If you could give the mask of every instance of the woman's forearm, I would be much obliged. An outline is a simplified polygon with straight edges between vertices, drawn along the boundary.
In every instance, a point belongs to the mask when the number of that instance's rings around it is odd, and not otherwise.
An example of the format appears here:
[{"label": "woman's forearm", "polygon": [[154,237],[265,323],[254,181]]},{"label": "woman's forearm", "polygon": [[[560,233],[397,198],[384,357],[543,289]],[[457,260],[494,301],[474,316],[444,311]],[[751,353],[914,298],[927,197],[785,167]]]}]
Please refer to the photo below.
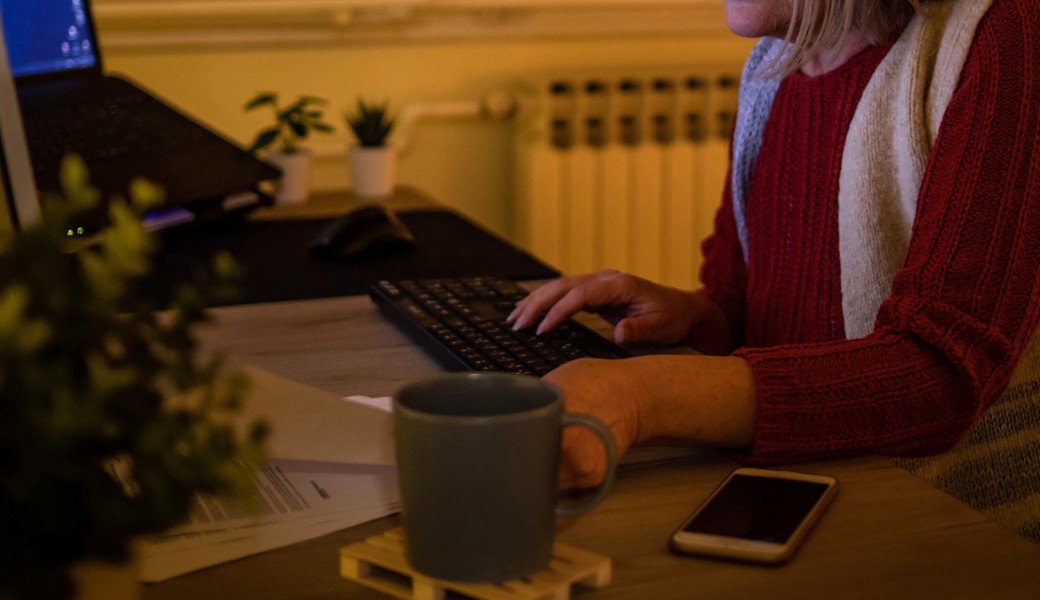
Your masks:
[{"label": "woman's forearm", "polygon": [[[544,379],[562,389],[567,411],[596,415],[612,430],[620,456],[632,445],[666,442],[684,445],[700,445],[723,448],[748,448],[753,444],[756,413],[754,381],[747,363],[740,358],[693,355],[652,355],[618,360],[584,359],[569,362],[546,375]],[[606,462],[601,445],[592,434],[579,428],[569,428],[564,432],[561,480],[566,487],[586,487],[598,485],[606,472]]]},{"label": "woman's forearm", "polygon": [[740,358],[731,357],[658,355],[629,359],[630,376],[638,378],[639,397],[638,416],[639,424],[635,443],[642,444],[667,441],[727,448],[748,448],[753,444],[756,413],[756,397],[754,377],[748,363]]}]

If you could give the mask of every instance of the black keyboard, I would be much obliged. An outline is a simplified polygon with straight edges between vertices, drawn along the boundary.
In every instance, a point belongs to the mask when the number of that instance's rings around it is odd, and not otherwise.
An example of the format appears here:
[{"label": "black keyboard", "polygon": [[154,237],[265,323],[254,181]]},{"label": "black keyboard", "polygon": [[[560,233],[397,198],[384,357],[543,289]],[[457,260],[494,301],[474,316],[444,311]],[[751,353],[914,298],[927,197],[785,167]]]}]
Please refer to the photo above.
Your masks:
[{"label": "black keyboard", "polygon": [[484,277],[475,278],[382,281],[372,284],[369,294],[386,316],[449,371],[500,371],[541,376],[562,364],[581,357],[622,358],[631,354],[571,319],[553,331],[536,336],[533,330],[514,331],[505,319],[518,301],[528,292],[513,280]]}]

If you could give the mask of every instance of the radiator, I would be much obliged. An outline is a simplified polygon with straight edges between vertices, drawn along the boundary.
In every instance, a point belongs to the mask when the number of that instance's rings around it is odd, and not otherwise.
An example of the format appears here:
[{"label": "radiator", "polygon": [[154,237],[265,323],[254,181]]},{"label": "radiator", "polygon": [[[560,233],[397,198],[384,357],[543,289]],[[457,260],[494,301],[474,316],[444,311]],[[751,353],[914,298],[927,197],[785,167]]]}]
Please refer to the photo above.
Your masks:
[{"label": "radiator", "polygon": [[619,269],[670,285],[689,288],[697,283],[700,264],[700,243],[710,234],[726,176],[728,140],[734,118],[740,64],[648,70],[637,73],[558,75],[538,79],[525,86],[523,108],[517,134],[517,197],[515,220],[517,238],[530,251],[566,273],[580,273],[605,268]]}]

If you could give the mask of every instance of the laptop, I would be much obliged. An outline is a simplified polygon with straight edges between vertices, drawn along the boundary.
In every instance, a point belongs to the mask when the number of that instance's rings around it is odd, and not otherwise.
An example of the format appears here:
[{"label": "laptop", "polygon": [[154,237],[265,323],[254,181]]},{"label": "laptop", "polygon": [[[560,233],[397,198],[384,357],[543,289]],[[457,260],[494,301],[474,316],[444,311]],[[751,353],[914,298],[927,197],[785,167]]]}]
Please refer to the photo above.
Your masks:
[{"label": "laptop", "polygon": [[[281,172],[176,109],[128,79],[104,73],[89,0],[0,0],[9,62],[15,81],[32,163],[33,178],[40,193],[58,192],[61,159],[70,152],[84,157],[93,184],[101,190],[103,198],[126,194],[130,180],[142,176],[162,186],[167,197],[163,217],[173,223],[246,207],[266,199],[257,190],[260,183],[277,178]],[[89,232],[105,225],[107,211],[103,207],[82,216],[79,225]]]}]

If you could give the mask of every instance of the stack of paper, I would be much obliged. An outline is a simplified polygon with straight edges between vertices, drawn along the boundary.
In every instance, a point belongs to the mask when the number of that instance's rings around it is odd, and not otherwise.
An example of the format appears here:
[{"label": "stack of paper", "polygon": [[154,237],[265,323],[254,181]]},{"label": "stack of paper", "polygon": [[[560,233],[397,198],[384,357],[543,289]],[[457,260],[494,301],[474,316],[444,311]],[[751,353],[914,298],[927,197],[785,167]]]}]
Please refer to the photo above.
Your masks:
[{"label": "stack of paper", "polygon": [[359,405],[257,369],[249,369],[255,387],[244,419],[265,418],[273,430],[267,446],[271,459],[256,477],[259,514],[233,501],[198,497],[189,523],[144,541],[141,580],[154,582],[233,559],[316,537],[399,511],[399,496],[393,459],[391,416],[386,411]]}]

